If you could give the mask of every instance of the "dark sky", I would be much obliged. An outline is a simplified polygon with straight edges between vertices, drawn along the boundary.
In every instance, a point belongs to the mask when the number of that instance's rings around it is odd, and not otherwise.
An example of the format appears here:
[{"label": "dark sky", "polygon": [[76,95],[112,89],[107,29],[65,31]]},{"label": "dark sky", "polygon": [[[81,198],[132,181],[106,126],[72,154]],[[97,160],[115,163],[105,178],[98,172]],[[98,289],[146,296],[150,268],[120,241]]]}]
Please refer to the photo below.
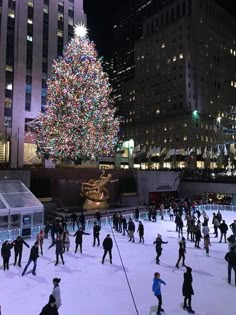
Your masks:
[{"label": "dark sky", "polygon": [[[111,55],[112,33],[112,13],[124,4],[131,0],[84,0],[84,11],[86,12],[89,31],[89,35],[90,39],[94,41],[98,50],[100,56],[104,56],[107,60]],[[214,0],[217,2],[230,12],[236,17],[236,0]]]}]

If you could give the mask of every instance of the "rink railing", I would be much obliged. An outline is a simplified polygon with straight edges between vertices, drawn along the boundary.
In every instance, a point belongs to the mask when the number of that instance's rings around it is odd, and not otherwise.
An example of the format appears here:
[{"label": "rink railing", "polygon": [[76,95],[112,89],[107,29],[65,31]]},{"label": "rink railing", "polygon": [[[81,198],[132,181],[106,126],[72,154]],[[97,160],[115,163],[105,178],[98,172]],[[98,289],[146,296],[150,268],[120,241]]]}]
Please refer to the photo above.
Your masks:
[{"label": "rink railing", "polygon": [[[199,210],[202,212],[203,210],[208,211],[235,211],[236,213],[236,206],[234,205],[224,205],[210,204],[206,204],[204,205],[200,205],[195,207],[195,210]],[[12,229],[0,230],[0,242],[4,240],[12,240],[21,235],[21,230],[18,228],[14,228]],[[101,225],[104,226],[108,226],[113,225],[113,219],[112,214],[105,216],[101,218]],[[44,226],[40,225],[38,226],[34,226],[31,230],[31,238],[36,238],[36,235],[39,233],[40,229],[44,229]],[[86,218],[86,222],[85,226],[87,230],[87,228],[92,228],[93,224],[97,221],[96,218],[92,217],[87,219]],[[148,211],[141,209],[139,216],[139,220],[148,220]],[[131,217],[134,221],[135,219],[135,215],[134,211],[129,213],[122,213],[122,216],[129,220]],[[68,221],[67,226],[68,231],[73,231],[73,226],[72,222]],[[164,214],[166,217],[169,213],[169,209],[165,209]],[[157,211],[157,216],[159,216],[161,211],[157,210]],[[75,230],[77,229],[77,225],[75,225]],[[130,209],[131,211],[134,209]]]},{"label": "rink railing", "polygon": [[204,205],[200,205],[195,207],[195,209],[201,211],[202,213],[203,209],[205,211],[236,211],[236,205],[226,205],[210,204],[206,204]]}]

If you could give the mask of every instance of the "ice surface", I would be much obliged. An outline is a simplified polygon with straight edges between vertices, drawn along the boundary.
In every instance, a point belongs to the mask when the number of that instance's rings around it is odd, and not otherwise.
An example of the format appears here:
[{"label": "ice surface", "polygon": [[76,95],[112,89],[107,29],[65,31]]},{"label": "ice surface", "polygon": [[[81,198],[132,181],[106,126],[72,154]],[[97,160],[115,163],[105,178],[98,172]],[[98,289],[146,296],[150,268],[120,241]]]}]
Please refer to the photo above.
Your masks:
[{"label": "ice surface", "polygon": [[[24,247],[22,263],[22,268],[13,266],[14,250],[10,259],[10,271],[3,271],[1,262],[0,273],[0,304],[2,308],[2,315],[38,315],[43,307],[47,302],[53,287],[52,280],[55,276],[61,278],[61,289],[62,305],[58,313],[62,315],[135,315],[136,313],[116,246],[113,249],[113,264],[110,265],[108,257],[104,265],[100,264],[103,252],[102,247],[92,247],[92,235],[85,235],[83,239],[83,254],[73,254],[75,238],[71,237],[71,247],[69,252],[64,255],[65,265],[60,264],[55,267],[55,248],[47,249],[51,240],[45,240],[44,249],[44,255],[38,259],[37,276],[33,276],[31,273],[21,276],[22,270],[28,259],[30,249]],[[145,222],[145,244],[139,244],[136,232],[136,243],[129,243],[127,237],[115,232],[115,236],[125,266],[139,314],[140,315],[150,315],[155,314],[157,301],[153,294],[151,289],[154,271],[158,271],[167,285],[162,287],[163,305],[166,315],[173,315],[188,314],[182,308],[183,299],[182,292],[183,275],[185,268],[175,269],[175,265],[178,257],[178,239],[175,230],[175,223],[169,221],[169,216],[162,222],[159,217],[157,223]],[[227,284],[227,264],[223,258],[228,249],[228,245],[224,243],[219,244],[219,239],[215,239],[212,233],[210,251],[210,257],[206,257],[204,249],[195,249],[193,243],[187,241],[186,264],[193,268],[193,286],[195,293],[192,301],[192,305],[197,314],[206,315],[236,315],[236,286]],[[169,244],[163,245],[160,267],[155,264],[155,249],[153,242],[158,232],[162,235],[163,240],[167,240]],[[236,213],[223,212],[223,218],[230,224],[236,218]],[[103,227],[101,233],[101,241],[108,233],[113,233],[109,227]],[[34,240],[28,240],[28,244],[33,245]],[[232,272],[232,283],[234,283],[234,276]]]}]

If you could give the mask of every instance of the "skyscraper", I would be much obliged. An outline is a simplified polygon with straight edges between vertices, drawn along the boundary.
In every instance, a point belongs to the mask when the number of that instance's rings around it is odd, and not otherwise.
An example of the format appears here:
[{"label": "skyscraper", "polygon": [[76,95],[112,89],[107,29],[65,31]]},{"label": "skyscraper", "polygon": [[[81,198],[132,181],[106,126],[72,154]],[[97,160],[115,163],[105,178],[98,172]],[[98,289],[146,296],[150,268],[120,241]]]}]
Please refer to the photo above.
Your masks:
[{"label": "skyscraper", "polygon": [[6,143],[10,143],[10,163],[11,167],[15,168],[23,165],[24,157],[24,146],[25,124],[36,117],[38,112],[44,109],[46,102],[46,80],[50,75],[51,65],[54,59],[61,55],[65,44],[73,37],[73,26],[80,22],[86,23],[83,11],[83,0],[0,0],[0,108],[1,153],[7,158],[8,152],[6,152],[7,147]]},{"label": "skyscraper", "polygon": [[[235,39],[236,23],[235,18],[223,9],[214,0],[174,0],[158,8],[143,21],[142,36],[136,40],[132,49],[134,57],[134,62],[128,66],[132,69],[132,76],[121,83],[117,82],[120,92],[117,97],[120,101],[121,114],[123,118],[123,134],[126,139],[134,138],[136,144],[145,144],[147,148],[154,147],[166,148],[166,150],[197,147],[214,146],[222,141],[222,133],[219,132],[221,120],[232,105],[235,105],[236,87],[235,81],[236,61],[236,44]],[[120,53],[120,58],[125,57]],[[126,71],[122,70],[123,76]]]}]

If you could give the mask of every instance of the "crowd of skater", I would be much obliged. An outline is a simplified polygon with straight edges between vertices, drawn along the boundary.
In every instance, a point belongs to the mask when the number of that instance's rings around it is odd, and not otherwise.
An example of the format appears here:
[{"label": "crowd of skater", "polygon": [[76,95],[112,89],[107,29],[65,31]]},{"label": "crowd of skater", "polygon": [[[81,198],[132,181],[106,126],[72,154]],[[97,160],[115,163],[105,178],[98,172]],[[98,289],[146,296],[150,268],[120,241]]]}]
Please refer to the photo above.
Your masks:
[{"label": "crowd of skater", "polygon": [[[201,212],[196,208],[187,204],[180,204],[176,203],[171,204],[167,213],[165,214],[164,206],[162,203],[158,205],[148,207],[148,221],[157,222],[157,213],[160,213],[160,220],[166,219],[166,215],[168,213],[169,220],[175,222],[177,236],[179,240],[175,267],[179,268],[180,263],[186,268],[186,272],[184,273],[183,292],[184,299],[183,308],[190,313],[194,313],[191,303],[191,298],[194,293],[192,285],[192,271],[191,267],[185,265],[186,249],[186,241],[192,242],[197,250],[204,247],[207,257],[210,253],[211,241],[209,223],[210,219],[205,211]],[[32,274],[36,276],[37,260],[41,255],[44,255],[44,240],[51,236],[51,243],[48,249],[55,248],[55,266],[59,264],[59,258],[64,266],[64,253],[70,251],[70,237],[75,237],[75,242],[74,253],[76,254],[78,250],[83,254],[83,237],[90,235],[85,229],[85,216],[83,212],[79,217],[75,214],[72,215],[72,231],[68,231],[67,220],[57,220],[51,224],[47,223],[44,229],[41,229],[37,235],[34,245],[31,247],[28,261],[23,270],[22,277],[26,274],[29,267],[33,262]],[[224,242],[228,242],[228,251],[225,256],[225,259],[228,264],[228,283],[231,284],[231,272],[234,271],[235,277],[235,287],[236,285],[236,219],[228,225],[222,217],[222,215],[219,211],[213,214],[211,221],[214,229],[214,237],[219,239],[219,243]],[[144,244],[144,226],[140,218],[140,210],[136,207],[133,219],[124,215],[120,212],[114,212],[112,219],[112,227],[115,233],[119,233],[124,236],[128,235],[128,241],[132,243],[138,242]],[[14,266],[22,267],[21,263],[23,247],[30,247],[22,237],[18,236],[13,242],[6,241],[2,243],[1,254],[3,261],[3,270],[9,270],[9,263],[11,255],[11,250],[14,249]],[[41,315],[59,314],[58,310],[61,304],[61,300],[54,292],[40,314]],[[156,272],[154,276],[152,289],[158,300],[158,315],[164,311],[162,307],[161,284],[166,284],[160,277],[160,273]],[[92,235],[93,239],[92,246],[100,246],[101,215],[98,210],[95,215],[92,231]],[[113,241],[111,235],[107,234],[102,243],[104,251],[101,261],[103,265],[108,253],[110,264],[112,264],[112,255]],[[158,233],[152,245],[155,245],[156,255],[155,262],[159,265],[163,249],[161,245],[169,243],[163,240],[161,234]],[[59,285],[60,279],[56,278],[53,281],[55,291],[59,291]],[[186,227],[186,235],[184,236],[183,228]],[[135,232],[139,235],[136,241]]]}]

